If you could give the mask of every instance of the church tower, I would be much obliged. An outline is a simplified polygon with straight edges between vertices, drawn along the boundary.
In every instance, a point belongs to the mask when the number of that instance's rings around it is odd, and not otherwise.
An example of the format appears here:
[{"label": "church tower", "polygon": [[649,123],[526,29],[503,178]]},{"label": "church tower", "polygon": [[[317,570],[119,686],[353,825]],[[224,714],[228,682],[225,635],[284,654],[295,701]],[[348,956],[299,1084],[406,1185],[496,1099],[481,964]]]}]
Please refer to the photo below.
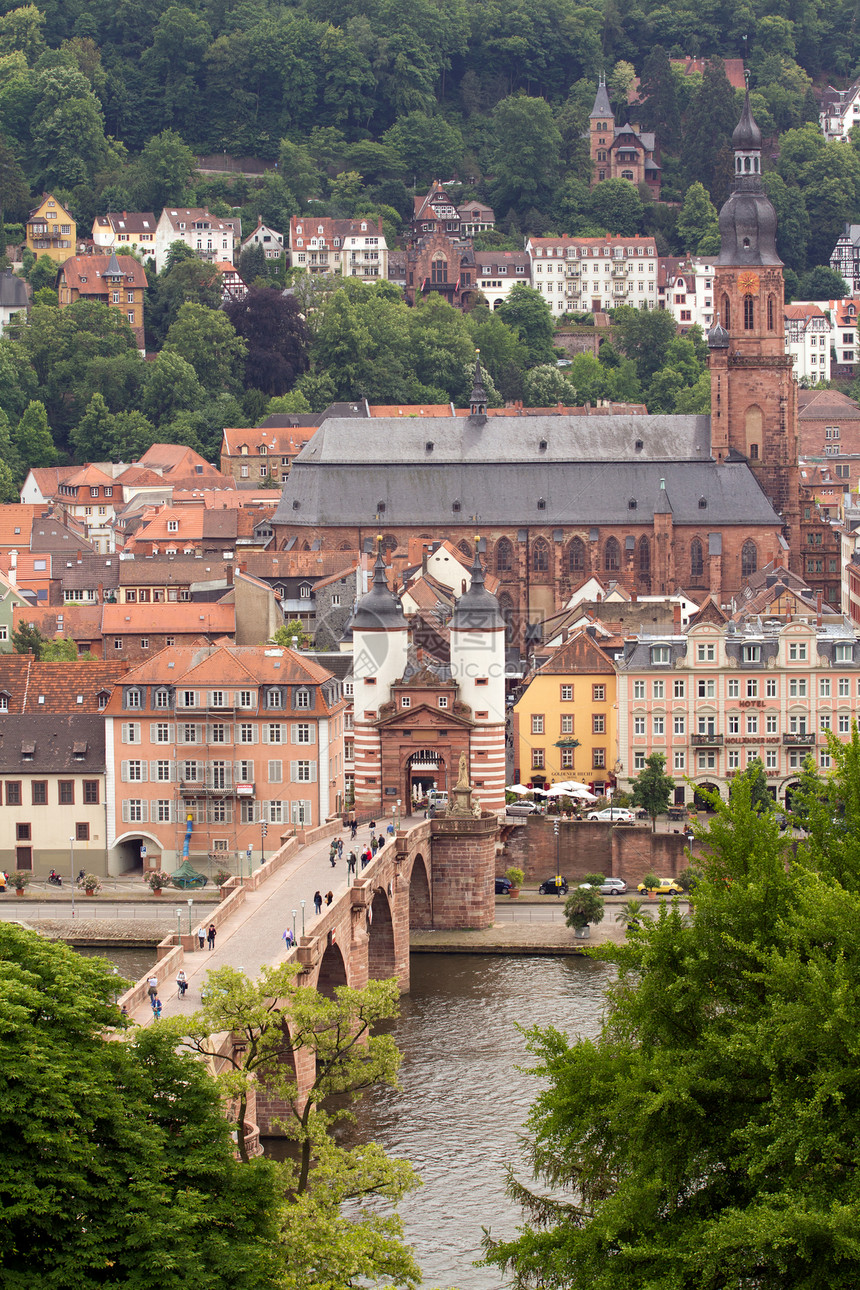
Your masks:
[{"label": "church tower", "polygon": [[734,188],[719,214],[721,245],[714,281],[715,323],[708,335],[711,377],[711,426],[712,452],[717,461],[746,459],[785,526],[784,535],[791,547],[791,568],[799,570],[799,525],[797,407],[797,388],[785,343],[782,263],[776,251],[776,213],[761,184],[761,133],[752,116],[748,87],[743,112],[733,135],[734,163]]},{"label": "church tower", "polygon": [[605,74],[601,73],[595,100],[589,119],[589,133],[590,155],[592,163],[592,186],[611,177],[611,151],[615,136],[615,121],[606,86]]}]

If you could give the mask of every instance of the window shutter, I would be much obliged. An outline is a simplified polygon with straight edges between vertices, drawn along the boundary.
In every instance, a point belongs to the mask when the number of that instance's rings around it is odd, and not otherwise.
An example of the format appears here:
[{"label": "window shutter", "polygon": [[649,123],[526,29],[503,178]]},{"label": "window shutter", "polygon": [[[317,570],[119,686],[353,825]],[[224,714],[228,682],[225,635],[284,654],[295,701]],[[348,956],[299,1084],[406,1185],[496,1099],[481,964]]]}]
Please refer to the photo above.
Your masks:
[{"label": "window shutter", "polygon": [[141,782],[148,782],[148,768],[147,763],[144,759],[140,762],[141,778]]},{"label": "window shutter", "polygon": [[141,822],[148,822],[149,818],[148,803],[145,799],[141,804]]},{"label": "window shutter", "polygon": [[262,729],[262,742],[267,745],[270,742],[269,737],[269,727],[267,723],[264,723]]},{"label": "window shutter", "polygon": [[299,724],[294,722],[295,723],[291,723],[291,743],[295,745],[299,743]]},{"label": "window shutter", "polygon": [[283,775],[283,762],[279,760],[270,760],[268,763],[268,782],[271,784],[278,784],[282,783]]},{"label": "window shutter", "polygon": [[151,743],[155,743],[157,740],[158,727],[158,723],[152,722],[150,725],[150,733],[149,737]]},{"label": "window shutter", "polygon": [[299,765],[298,761],[290,761],[290,782],[295,783],[299,783]]},{"label": "window shutter", "polygon": [[[129,782],[129,764],[128,760],[123,760],[121,763],[121,782]],[[123,819],[127,818],[124,814]]]},{"label": "window shutter", "polygon": [[129,822],[129,805],[127,800],[123,800],[122,805],[122,818],[123,822]]},{"label": "window shutter", "polygon": [[314,760],[309,763],[310,773],[310,782],[317,782],[317,764]]}]

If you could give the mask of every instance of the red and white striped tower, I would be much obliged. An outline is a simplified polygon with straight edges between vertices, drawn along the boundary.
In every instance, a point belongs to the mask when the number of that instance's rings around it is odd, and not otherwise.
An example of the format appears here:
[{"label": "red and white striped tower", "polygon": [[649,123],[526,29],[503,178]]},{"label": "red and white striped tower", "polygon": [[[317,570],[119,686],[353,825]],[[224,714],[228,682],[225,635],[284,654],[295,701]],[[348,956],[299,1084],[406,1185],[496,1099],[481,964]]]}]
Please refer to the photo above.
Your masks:
[{"label": "red and white striped tower", "polygon": [[458,698],[470,707],[475,725],[470,738],[470,780],[484,809],[496,811],[504,807],[505,765],[505,659],[506,647],[505,624],[498,601],[486,588],[476,538],[470,588],[458,599],[451,621],[450,650],[451,673],[458,686]]}]

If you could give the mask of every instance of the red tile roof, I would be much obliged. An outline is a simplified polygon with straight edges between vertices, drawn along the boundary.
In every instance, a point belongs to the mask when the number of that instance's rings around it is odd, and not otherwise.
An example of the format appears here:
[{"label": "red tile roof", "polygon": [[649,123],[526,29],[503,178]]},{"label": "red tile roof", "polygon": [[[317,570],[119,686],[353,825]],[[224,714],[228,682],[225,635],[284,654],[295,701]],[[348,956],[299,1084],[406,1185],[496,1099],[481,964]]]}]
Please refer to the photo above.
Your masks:
[{"label": "red tile roof", "polygon": [[38,516],[45,512],[45,504],[0,504],[0,546],[17,547],[28,545],[33,521]]},{"label": "red tile roof", "polygon": [[[109,291],[109,285],[104,279],[112,256],[108,254],[72,256],[62,264],[60,271],[67,285],[77,290],[80,295],[104,295]],[[141,289],[147,287],[148,283],[143,267],[133,256],[117,255],[116,259],[123,276],[123,285],[130,283]]]},{"label": "red tile roof", "polygon": [[9,712],[18,714],[50,712],[61,713],[96,713],[100,711],[99,695],[119,683],[128,669],[128,664],[102,661],[40,662],[30,655],[0,654],[0,691],[9,695]]},{"label": "red tile roof", "polygon": [[158,604],[107,604],[102,607],[102,632],[104,636],[132,634],[140,635],[155,634],[204,636],[215,634],[235,634],[235,605],[214,602],[163,602]]}]

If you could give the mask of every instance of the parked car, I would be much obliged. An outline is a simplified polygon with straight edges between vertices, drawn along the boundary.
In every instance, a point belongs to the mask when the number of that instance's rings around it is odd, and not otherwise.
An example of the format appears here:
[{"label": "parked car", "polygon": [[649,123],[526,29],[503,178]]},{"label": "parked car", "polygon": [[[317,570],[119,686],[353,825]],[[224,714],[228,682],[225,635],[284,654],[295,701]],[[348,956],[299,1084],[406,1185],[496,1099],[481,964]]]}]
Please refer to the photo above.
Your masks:
[{"label": "parked car", "polygon": [[677,894],[681,895],[685,894],[682,885],[673,879],[660,878],[658,886],[652,888],[648,888],[642,883],[638,884],[637,891],[641,893],[653,891],[659,894]]},{"label": "parked car", "polygon": [[526,816],[538,812],[539,808],[535,802],[520,802],[507,805],[506,810],[507,814],[515,816]]},{"label": "parked car", "polygon": [[625,880],[618,878],[607,878],[598,888],[601,895],[620,895],[626,893],[628,889]]},{"label": "parked car", "polygon": [[614,807],[604,808],[599,811],[592,811],[588,813],[586,818],[591,821],[610,822],[616,823],[621,822],[628,823],[634,821],[635,817],[634,812],[625,807]]},{"label": "parked car", "polygon": [[546,880],[539,886],[539,894],[557,895],[562,894],[567,894],[568,890],[568,882],[563,876],[559,885],[555,877],[554,878]]},{"label": "parked car", "polygon": [[505,877],[495,877],[495,895],[506,895],[510,892],[512,885],[509,879]]}]

